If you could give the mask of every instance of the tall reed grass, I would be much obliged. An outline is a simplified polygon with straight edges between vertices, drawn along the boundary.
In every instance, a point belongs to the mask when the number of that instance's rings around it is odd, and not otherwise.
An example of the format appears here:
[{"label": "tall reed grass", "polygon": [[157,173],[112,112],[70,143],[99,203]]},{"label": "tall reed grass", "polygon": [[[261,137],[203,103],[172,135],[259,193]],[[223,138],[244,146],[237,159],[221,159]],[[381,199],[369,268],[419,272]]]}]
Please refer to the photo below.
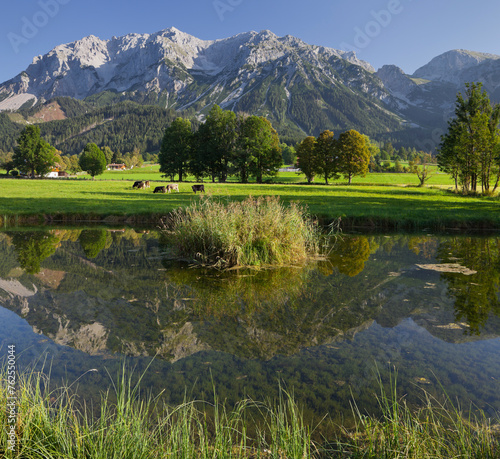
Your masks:
[{"label": "tall reed grass", "polygon": [[379,418],[363,414],[357,405],[353,402],[353,409],[357,423],[355,430],[350,432],[344,431],[348,440],[339,450],[342,457],[380,459],[395,459],[399,458],[412,459],[458,458],[465,459],[494,459],[500,457],[500,426],[496,418],[496,425],[493,420],[487,418],[482,410],[477,410],[475,415],[468,409],[468,414],[448,398],[444,390],[445,402],[441,402],[427,392],[423,391],[421,407],[411,409],[404,398],[398,397],[396,387],[396,378],[391,378],[389,392],[385,391],[379,376],[380,393],[377,398],[382,414]]},{"label": "tall reed grass", "polygon": [[173,408],[161,403],[161,396],[153,397],[140,391],[141,376],[135,384],[124,368],[109,392],[102,393],[98,415],[91,410],[68,385],[49,390],[50,380],[41,372],[26,372],[17,377],[18,398],[15,452],[8,450],[6,431],[7,421],[7,395],[6,370],[0,370],[0,457],[31,459],[59,459],[254,458],[369,458],[378,459],[401,458],[416,459],[435,458],[492,459],[500,457],[500,433],[494,424],[482,414],[476,417],[467,415],[448,401],[442,405],[425,393],[425,406],[413,411],[396,393],[395,381],[387,394],[382,387],[378,398],[382,413],[381,417],[367,416],[353,403],[356,427],[349,430],[341,426],[337,439],[312,440],[313,429],[304,422],[302,413],[292,394],[282,389],[278,400],[261,403],[246,399],[230,409],[214,395],[214,402],[187,401]]},{"label": "tall reed grass", "polygon": [[[2,429],[0,436],[0,457],[34,459],[80,459],[231,458],[277,457],[296,458],[308,457],[312,442],[308,429],[303,425],[296,402],[284,392],[276,404],[264,404],[245,399],[230,410],[215,395],[213,403],[198,401],[187,401],[175,407],[167,406],[160,402],[161,396],[153,397],[140,391],[141,376],[138,382],[132,383],[132,377],[123,371],[113,385],[113,393],[107,392],[102,394],[99,415],[92,414],[92,407],[87,406],[69,386],[49,390],[50,380],[41,372],[29,372],[19,375],[17,383],[18,397],[15,452],[9,451],[6,433],[7,419],[7,396],[6,371],[2,371],[0,382],[0,422]],[[247,431],[247,424],[254,423],[256,416],[261,427],[252,438]]]},{"label": "tall reed grass", "polygon": [[275,196],[260,197],[256,198],[250,197],[241,202],[235,201],[226,203],[210,198],[204,198],[188,207],[175,210],[165,222],[165,233],[169,242],[177,252],[178,256],[204,265],[225,268],[241,266],[291,265],[304,263],[309,257],[320,254],[324,240],[321,228],[309,217],[301,206],[295,203],[286,206]]}]

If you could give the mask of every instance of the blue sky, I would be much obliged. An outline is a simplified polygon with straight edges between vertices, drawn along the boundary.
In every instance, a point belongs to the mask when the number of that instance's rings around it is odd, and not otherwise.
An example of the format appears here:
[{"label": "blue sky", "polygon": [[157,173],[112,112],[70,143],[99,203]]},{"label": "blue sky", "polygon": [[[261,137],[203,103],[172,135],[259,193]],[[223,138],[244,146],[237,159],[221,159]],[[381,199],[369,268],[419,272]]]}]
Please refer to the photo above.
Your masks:
[{"label": "blue sky", "polygon": [[131,33],[153,33],[172,26],[203,39],[218,39],[253,30],[257,31],[268,29],[280,36],[289,34],[300,38],[308,43],[341,49],[356,49],[359,57],[369,62],[377,69],[385,64],[395,64],[410,74],[436,56],[446,51],[457,48],[500,54],[500,28],[497,21],[500,16],[500,3],[489,0],[464,1],[460,0],[212,0],[145,0],[141,1],[123,0],[21,0],[3,2],[0,18],[0,82],[10,79],[26,68],[35,56],[47,53],[58,44],[71,42],[92,34],[104,39]]}]

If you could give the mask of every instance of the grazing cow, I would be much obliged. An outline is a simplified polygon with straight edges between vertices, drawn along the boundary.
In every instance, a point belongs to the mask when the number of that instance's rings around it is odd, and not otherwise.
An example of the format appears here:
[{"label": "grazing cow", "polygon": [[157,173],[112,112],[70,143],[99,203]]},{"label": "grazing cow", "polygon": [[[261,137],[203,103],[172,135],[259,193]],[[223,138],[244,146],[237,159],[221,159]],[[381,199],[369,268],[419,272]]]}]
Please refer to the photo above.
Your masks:
[{"label": "grazing cow", "polygon": [[200,185],[193,185],[192,188],[193,192],[196,194],[197,191],[201,192],[205,192],[204,185],[202,184]]},{"label": "grazing cow", "polygon": [[165,186],[158,186],[157,188],[156,186],[153,192],[154,193],[166,193],[167,189]]},{"label": "grazing cow", "polygon": [[168,192],[169,193],[174,190],[178,192],[179,192],[178,184],[168,184],[166,188]]},{"label": "grazing cow", "polygon": [[143,182],[141,181],[136,181],[135,183],[134,181],[133,188],[142,188],[142,186]]}]

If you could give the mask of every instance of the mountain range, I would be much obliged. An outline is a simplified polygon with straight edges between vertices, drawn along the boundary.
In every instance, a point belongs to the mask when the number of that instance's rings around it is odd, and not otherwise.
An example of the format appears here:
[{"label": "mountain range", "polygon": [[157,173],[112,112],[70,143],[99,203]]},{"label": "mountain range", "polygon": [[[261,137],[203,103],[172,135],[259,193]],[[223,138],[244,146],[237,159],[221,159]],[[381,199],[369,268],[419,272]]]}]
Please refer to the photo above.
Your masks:
[{"label": "mountain range", "polygon": [[[221,40],[202,40],[172,28],[152,34],[131,34],[106,41],[91,35],[73,43],[58,46],[44,56],[37,56],[26,70],[0,85],[0,111],[8,112],[10,119],[0,118],[0,129],[6,132],[5,123],[16,122],[57,120],[63,124],[65,119],[84,116],[95,110],[129,101],[127,110],[132,111],[139,105],[152,106],[169,112],[168,119],[175,113],[201,120],[214,103],[233,111],[266,116],[284,139],[292,141],[330,129],[336,133],[349,129],[355,129],[378,140],[391,140],[397,144],[425,143],[437,129],[445,129],[447,120],[452,114],[457,92],[463,90],[465,81],[481,81],[495,103],[500,101],[500,56],[461,50],[449,51],[435,58],[411,75],[392,65],[385,65],[377,71],[368,63],[357,58],[354,52],[346,52],[308,44],[292,36],[279,37],[269,31],[243,33]],[[88,127],[82,117],[77,136],[85,134],[86,139],[92,138],[92,131],[100,125],[88,117]],[[52,128],[46,128],[63,149],[66,138],[58,138]],[[79,109],[60,98],[77,99]],[[149,142],[146,148],[155,148],[155,142]],[[119,119],[106,118],[113,124]],[[17,111],[22,117],[12,115]]]}]

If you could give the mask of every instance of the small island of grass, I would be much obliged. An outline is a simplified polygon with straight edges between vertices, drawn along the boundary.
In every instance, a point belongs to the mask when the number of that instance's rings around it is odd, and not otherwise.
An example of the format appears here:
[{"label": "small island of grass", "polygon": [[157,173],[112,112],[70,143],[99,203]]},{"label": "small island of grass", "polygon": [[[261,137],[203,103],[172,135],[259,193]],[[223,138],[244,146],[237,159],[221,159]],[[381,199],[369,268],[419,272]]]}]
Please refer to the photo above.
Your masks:
[{"label": "small island of grass", "polygon": [[245,266],[291,265],[303,263],[312,256],[320,255],[324,238],[323,233],[317,222],[307,215],[303,207],[295,203],[286,206],[275,196],[260,197],[254,198],[250,196],[243,201],[234,201],[226,203],[210,198],[205,198],[186,208],[180,208],[172,212],[169,218],[165,220],[164,233],[168,241],[175,250],[178,257],[205,265],[226,268]]}]

